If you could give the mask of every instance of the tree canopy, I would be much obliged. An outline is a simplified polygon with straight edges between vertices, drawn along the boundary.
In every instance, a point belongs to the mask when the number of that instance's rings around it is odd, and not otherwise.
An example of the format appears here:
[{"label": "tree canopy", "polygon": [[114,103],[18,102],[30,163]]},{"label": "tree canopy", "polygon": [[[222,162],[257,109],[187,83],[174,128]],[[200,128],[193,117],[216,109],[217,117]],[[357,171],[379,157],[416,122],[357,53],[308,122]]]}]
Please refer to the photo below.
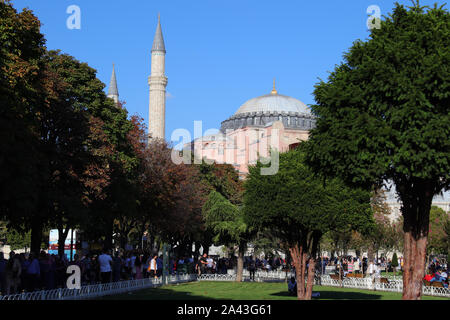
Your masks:
[{"label": "tree canopy", "polygon": [[214,234],[214,243],[220,245],[232,245],[242,243],[240,242],[248,240],[243,236],[247,231],[247,226],[244,221],[241,213],[239,207],[233,204],[218,192],[213,190],[210,194],[202,209],[205,220],[206,227],[211,229]]},{"label": "tree canopy", "polygon": [[447,232],[449,231],[447,226],[450,224],[450,218],[449,214],[442,209],[432,205],[430,213],[429,239],[428,249],[430,253],[439,254],[448,254],[449,242],[450,234]]},{"label": "tree canopy", "polygon": [[346,228],[364,230],[371,228],[373,223],[370,205],[370,193],[360,189],[348,188],[339,179],[325,180],[315,174],[304,162],[304,153],[301,148],[280,154],[278,174],[272,175],[261,175],[260,170],[263,165],[259,163],[249,169],[250,173],[245,183],[244,200],[244,210],[246,223],[257,230],[269,226],[280,239],[288,246],[296,268],[297,276],[297,283],[304,283],[305,270],[307,262],[309,266],[308,291],[302,286],[298,286],[298,298],[310,298],[314,273],[314,267],[318,244],[323,234],[330,230]]},{"label": "tree canopy", "polygon": [[367,41],[357,40],[344,55],[344,61],[335,67],[327,81],[320,81],[315,87],[314,93],[316,104],[311,107],[317,117],[316,128],[311,130],[307,153],[307,161],[316,171],[328,176],[339,176],[347,182],[367,188],[381,185],[388,180],[393,181],[402,204],[402,211],[404,219],[405,247],[404,299],[419,299],[421,294],[421,279],[424,268],[430,206],[433,196],[450,187],[450,88],[450,49],[450,15],[445,6],[421,7],[418,2],[408,9],[397,3],[392,13],[380,22],[380,28],[373,28]]}]

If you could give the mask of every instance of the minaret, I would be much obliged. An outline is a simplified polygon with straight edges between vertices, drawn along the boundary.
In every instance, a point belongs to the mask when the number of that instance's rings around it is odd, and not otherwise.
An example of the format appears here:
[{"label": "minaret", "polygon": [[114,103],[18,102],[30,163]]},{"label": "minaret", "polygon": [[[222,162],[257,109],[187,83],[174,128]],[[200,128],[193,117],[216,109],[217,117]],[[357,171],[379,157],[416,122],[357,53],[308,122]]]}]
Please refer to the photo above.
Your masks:
[{"label": "minaret", "polygon": [[159,13],[158,15],[158,22],[151,52],[151,74],[148,79],[149,87],[149,124],[148,129],[149,139],[157,138],[161,139],[165,139],[165,102],[166,88],[168,80],[165,74],[165,56],[166,52],[162,33]]},{"label": "minaret", "polygon": [[112,98],[115,102],[116,106],[118,104],[119,100],[119,95],[117,85],[116,76],[115,74],[114,63],[113,66],[112,74],[109,87],[107,96],[108,98]]}]

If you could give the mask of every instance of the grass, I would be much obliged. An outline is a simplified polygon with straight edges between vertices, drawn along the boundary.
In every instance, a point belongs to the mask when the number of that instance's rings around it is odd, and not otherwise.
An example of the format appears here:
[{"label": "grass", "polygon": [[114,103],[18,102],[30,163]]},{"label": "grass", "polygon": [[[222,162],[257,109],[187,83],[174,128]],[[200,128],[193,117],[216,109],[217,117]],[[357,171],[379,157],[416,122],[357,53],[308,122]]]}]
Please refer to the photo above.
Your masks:
[{"label": "grass", "polygon": [[[202,281],[200,282],[193,282],[175,285],[169,285],[157,288],[152,288],[133,292],[125,294],[103,297],[103,299],[112,300],[295,300],[298,298],[288,295],[287,290],[287,286],[285,283],[235,282],[216,282]],[[313,300],[401,300],[401,293],[361,290],[349,288],[344,288],[320,286],[315,286],[313,292],[320,292],[320,298],[313,298]],[[422,300],[450,300],[447,298],[439,297],[423,296]]]},{"label": "grass", "polygon": [[402,274],[402,271],[393,272],[389,272],[381,271],[380,274],[382,276],[402,276],[403,272]]}]

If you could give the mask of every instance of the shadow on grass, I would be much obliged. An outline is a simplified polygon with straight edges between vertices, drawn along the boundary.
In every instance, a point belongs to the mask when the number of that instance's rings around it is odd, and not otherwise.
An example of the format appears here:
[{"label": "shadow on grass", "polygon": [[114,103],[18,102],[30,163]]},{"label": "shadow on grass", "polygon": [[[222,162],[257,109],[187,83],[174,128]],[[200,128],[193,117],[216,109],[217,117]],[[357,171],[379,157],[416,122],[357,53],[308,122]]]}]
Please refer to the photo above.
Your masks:
[{"label": "shadow on grass", "polygon": [[177,291],[169,289],[159,288],[152,288],[144,290],[127,293],[129,294],[124,294],[108,296],[103,297],[102,300],[215,300],[212,298],[204,296],[194,295],[191,292]]},{"label": "shadow on grass", "polygon": [[[315,290],[312,292],[319,292],[321,297],[313,297],[312,300],[377,300],[382,299],[380,295],[368,293],[352,292],[348,292],[326,291]],[[275,296],[286,297],[293,297],[286,291],[283,291],[271,294],[271,295]]]}]

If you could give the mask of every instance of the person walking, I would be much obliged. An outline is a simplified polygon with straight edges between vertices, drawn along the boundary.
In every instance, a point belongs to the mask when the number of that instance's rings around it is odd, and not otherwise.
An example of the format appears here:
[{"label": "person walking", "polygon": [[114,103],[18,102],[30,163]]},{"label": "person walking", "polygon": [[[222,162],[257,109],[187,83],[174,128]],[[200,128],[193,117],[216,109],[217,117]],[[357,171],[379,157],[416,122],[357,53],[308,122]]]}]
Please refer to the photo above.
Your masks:
[{"label": "person walking", "polygon": [[353,274],[354,264],[353,260],[351,257],[349,261],[347,264],[347,269],[348,273]]},{"label": "person walking", "polygon": [[131,272],[131,279],[133,279],[133,281],[136,277],[136,272],[135,263],[137,256],[135,251],[132,251],[129,263]]},{"label": "person walking", "polygon": [[158,258],[157,254],[154,254],[152,259],[151,259],[149,268],[150,278],[154,278],[157,279],[157,258]]},{"label": "person walking", "polygon": [[27,274],[28,282],[29,288],[28,286],[28,291],[33,291],[39,288],[40,282],[40,265],[35,253],[31,252],[33,253],[30,253],[29,261],[30,259],[30,264],[27,269]]},{"label": "person walking", "polygon": [[177,274],[181,274],[184,270],[183,271],[184,264],[185,262],[183,257],[180,257],[179,261],[178,259],[177,268]]},{"label": "person walking", "polygon": [[163,255],[159,255],[161,256],[157,257],[156,261],[157,265],[157,270],[156,274],[158,278],[162,276],[163,268]]},{"label": "person walking", "polygon": [[0,295],[4,295],[6,291],[6,286],[5,277],[7,261],[8,260],[4,259],[4,253],[2,252],[0,252]]},{"label": "person walking", "polygon": [[143,274],[143,278],[148,278],[149,275],[148,272],[150,260],[147,253],[144,253],[143,257],[142,258],[143,267],[142,265]]},{"label": "person walking", "polygon": [[360,262],[358,258],[357,257],[354,261],[354,270],[355,274],[359,274],[360,272]]},{"label": "person walking", "polygon": [[213,269],[213,259],[209,256],[207,257],[206,272],[209,274],[211,274]]},{"label": "person walking", "polygon": [[122,268],[122,258],[121,260],[119,251],[116,251],[114,256],[112,264],[112,268],[113,282],[116,282],[120,281]]},{"label": "person walking", "polygon": [[10,258],[7,263],[5,269],[5,276],[6,288],[5,293],[6,295],[19,293],[18,290],[20,284],[21,272],[21,264],[19,261],[18,256],[16,256],[14,251],[11,251],[10,256]]},{"label": "person walking", "polygon": [[110,282],[111,278],[112,268],[112,259],[107,250],[105,249],[104,249],[102,254],[98,257],[98,260],[100,268],[100,273],[101,283],[106,283]]},{"label": "person walking", "polygon": [[248,265],[248,270],[250,274],[250,281],[255,281],[255,277],[256,265],[255,260],[254,262],[253,257],[251,257],[249,262]]},{"label": "person walking", "polygon": [[204,274],[206,273],[208,261],[207,260],[208,255],[205,252],[200,259],[199,262],[201,263],[199,264],[200,270],[200,274]]},{"label": "person walking", "polygon": [[197,261],[195,266],[195,270],[198,275],[201,275],[201,256]]},{"label": "person walking", "polygon": [[142,269],[143,263],[142,261],[143,257],[141,256],[137,256],[135,260],[135,279],[141,279],[143,278],[143,274]]}]

